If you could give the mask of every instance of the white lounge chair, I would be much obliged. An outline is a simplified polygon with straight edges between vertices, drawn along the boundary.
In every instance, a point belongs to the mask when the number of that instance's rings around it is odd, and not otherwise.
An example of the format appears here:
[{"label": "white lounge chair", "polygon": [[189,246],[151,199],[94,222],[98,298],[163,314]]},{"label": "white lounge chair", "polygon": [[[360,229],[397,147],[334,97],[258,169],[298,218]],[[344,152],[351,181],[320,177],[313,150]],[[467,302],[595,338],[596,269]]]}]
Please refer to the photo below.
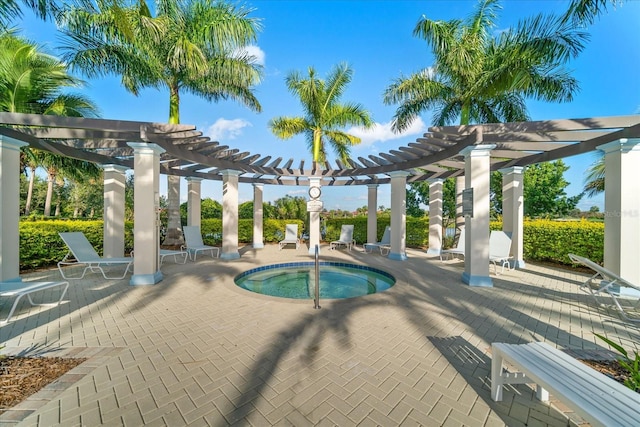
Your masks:
[{"label": "white lounge chair", "polygon": [[[26,295],[31,305],[34,306],[38,305],[43,306],[48,306],[59,305],[67,291],[69,284],[67,281],[34,282],[19,282],[0,282],[0,297],[14,297],[16,298],[5,320],[0,321],[0,324],[8,323],[22,297]],[[62,287],[62,291],[59,299],[56,303],[38,304],[34,303],[31,297],[32,293],[48,289],[54,287]]]},{"label": "white lounge chair", "polygon": [[[133,257],[109,258],[103,258],[98,254],[82,232],[60,232],[59,235],[68,247],[69,251],[62,260],[57,264],[62,277],[66,279],[80,279],[84,277],[87,270],[96,271],[100,271],[105,279],[121,279],[125,277],[132,265],[133,261]],[[67,277],[64,273],[62,267],[68,265],[86,265],[80,277]],[[126,266],[125,270],[121,277],[108,277],[103,269],[106,266]],[[75,262],[70,260],[75,258]]]},{"label": "white lounge chair", "polygon": [[330,249],[335,249],[341,246],[345,246],[349,251],[356,242],[353,238],[354,225],[342,225],[341,229],[341,233],[339,239],[335,241],[330,242]]},{"label": "white lounge chair", "polygon": [[[593,270],[595,273],[590,277],[581,285],[581,289],[593,296],[596,303],[600,304],[597,297],[602,295],[611,297],[617,309],[625,320],[633,322],[640,322],[640,318],[636,317],[631,317],[625,310],[619,300],[620,296],[619,287],[625,287],[640,292],[640,286],[628,281],[587,258],[573,254],[567,254],[573,262],[581,264]],[[628,297],[631,303],[631,309],[636,310],[640,305],[640,297]]]},{"label": "white lounge chair", "polygon": [[446,250],[441,250],[440,255],[440,260],[443,261],[443,256],[447,256],[447,258],[454,256],[461,256],[463,259],[465,255],[465,230],[463,227],[460,232],[457,244],[455,248],[445,249]]},{"label": "white lounge chair", "polygon": [[510,255],[511,247],[511,238],[505,231],[493,230],[490,235],[489,244],[489,248],[490,262],[494,264],[494,268],[497,275],[497,265],[499,262],[502,266],[502,274],[506,265],[509,269],[511,268],[510,261],[513,257]]},{"label": "white lounge chair", "polygon": [[285,238],[279,242],[279,248],[280,250],[285,246],[289,244],[295,244],[297,250],[300,245],[300,240],[298,236],[298,224],[286,224],[285,231]]},{"label": "white lounge chair", "polygon": [[390,251],[391,246],[390,245],[390,228],[391,227],[387,226],[383,234],[381,241],[374,243],[366,243],[363,245],[365,252],[372,252],[377,247],[380,251],[381,255],[387,255]]},{"label": "white lounge chair", "polygon": [[176,263],[185,264],[189,254],[186,250],[174,250],[160,249],[159,252],[160,261],[159,263],[161,267],[163,261],[165,257],[172,256],[174,257],[174,262]]},{"label": "white lounge chair", "polygon": [[197,226],[183,226],[183,232],[185,241],[185,245],[181,248],[186,251],[191,259],[195,261],[198,252],[205,252],[209,251],[213,259],[215,250],[215,257],[219,257],[219,248],[214,246],[204,245],[200,228]]}]

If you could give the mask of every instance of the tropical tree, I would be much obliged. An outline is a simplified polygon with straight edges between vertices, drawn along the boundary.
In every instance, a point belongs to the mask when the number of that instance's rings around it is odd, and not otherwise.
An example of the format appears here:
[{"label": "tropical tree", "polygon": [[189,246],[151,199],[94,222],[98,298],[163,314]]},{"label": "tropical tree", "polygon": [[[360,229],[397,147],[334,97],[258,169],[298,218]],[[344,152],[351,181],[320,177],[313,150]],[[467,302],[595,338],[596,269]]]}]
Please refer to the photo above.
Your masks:
[{"label": "tropical tree", "polygon": [[593,23],[596,18],[607,11],[609,5],[615,6],[624,2],[621,0],[572,0],[567,11],[563,17],[564,21],[571,21],[576,24],[581,25]]},{"label": "tropical tree", "polygon": [[583,191],[587,197],[593,197],[605,191],[605,159],[604,155],[600,155],[598,158],[586,171],[585,184]]},{"label": "tropical tree", "polygon": [[[155,16],[145,0],[127,2],[122,0],[79,0],[78,4],[67,9],[60,15],[58,22],[63,28],[68,43],[62,48],[71,66],[81,70],[89,77],[98,77],[110,74],[120,75],[123,86],[136,96],[144,88],[161,88],[169,91],[169,123],[180,124],[180,96],[184,91],[211,101],[230,99],[240,102],[252,110],[261,112],[261,106],[253,92],[253,86],[261,81],[262,69],[256,57],[248,53],[247,46],[256,41],[260,25],[258,20],[249,16],[253,9],[239,7],[223,1],[199,0],[168,0],[155,3]],[[180,243],[179,181],[168,179],[169,208],[167,244]]]},{"label": "tropical tree", "polygon": [[[2,0],[0,3],[0,30],[5,30],[13,20],[22,17],[22,9],[19,3],[15,0]],[[25,0],[21,2],[29,8],[39,17],[43,19],[46,19],[52,15],[57,9],[57,3],[53,0]]]},{"label": "tropical tree", "polygon": [[516,28],[505,31],[496,36],[494,31],[500,6],[498,0],[480,0],[474,14],[466,20],[437,21],[423,17],[414,28],[413,35],[426,40],[431,47],[435,58],[435,64],[431,67],[406,77],[400,76],[385,90],[384,99],[385,104],[400,104],[395,113],[392,127],[397,133],[405,130],[420,113],[431,109],[435,111],[433,122],[437,125],[452,125],[456,120],[463,125],[478,123],[492,123],[527,120],[526,98],[560,102],[571,101],[578,88],[577,82],[562,65],[578,54],[583,48],[588,35],[558,17],[541,15],[520,22]]},{"label": "tropical tree", "polygon": [[276,137],[283,139],[288,139],[296,135],[303,134],[312,154],[314,162],[324,162],[326,158],[326,144],[330,145],[339,159],[348,164],[348,159],[351,147],[360,143],[361,139],[342,130],[346,126],[358,126],[369,128],[374,124],[369,113],[358,103],[340,103],[340,99],[352,79],[353,71],[348,65],[343,63],[336,66],[332,69],[325,80],[318,78],[313,67],[308,68],[308,78],[304,78],[299,72],[293,71],[286,78],[286,85],[290,92],[299,98],[304,111],[304,117],[288,117],[282,116],[270,120],[268,126]]},{"label": "tropical tree", "polygon": [[[78,117],[97,117],[98,110],[91,100],[82,95],[63,92],[68,88],[77,88],[83,86],[84,82],[68,73],[65,64],[58,59],[46,53],[40,46],[20,37],[13,30],[0,33],[0,111],[11,112],[58,115]],[[45,215],[49,216],[56,175],[60,174],[76,180],[99,176],[101,170],[95,165],[88,162],[59,156],[45,151],[33,150],[25,148],[21,158],[23,162],[22,169],[28,168],[31,172],[30,177],[30,188],[32,189],[37,166],[46,166],[49,180],[49,186],[45,208]],[[31,191],[26,202],[25,214],[29,214],[31,206]]]}]

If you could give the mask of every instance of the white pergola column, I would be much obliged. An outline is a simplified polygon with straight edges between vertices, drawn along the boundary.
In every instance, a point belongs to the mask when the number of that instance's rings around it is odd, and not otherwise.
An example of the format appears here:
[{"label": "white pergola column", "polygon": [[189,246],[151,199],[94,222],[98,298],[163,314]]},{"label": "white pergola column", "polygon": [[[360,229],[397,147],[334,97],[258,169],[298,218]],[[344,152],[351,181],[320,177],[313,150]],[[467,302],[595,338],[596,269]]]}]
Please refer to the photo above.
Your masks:
[{"label": "white pergola column", "polygon": [[[320,213],[322,209],[322,201],[318,199],[316,200],[310,200],[308,204],[309,220],[309,247],[308,251],[309,255],[315,255],[315,248],[317,244],[320,252],[320,240],[321,236],[320,229]],[[321,178],[309,178],[309,187],[321,187]]]},{"label": "white pergola column", "polygon": [[167,178],[167,214],[168,221],[167,224],[167,232],[163,244],[173,246],[184,244],[184,239],[182,233],[182,227],[180,215],[180,176],[176,175],[168,175]]},{"label": "white pergola column", "polygon": [[234,170],[222,170],[221,174],[223,178],[223,203],[222,226],[223,230],[222,243],[222,251],[221,258],[227,260],[241,258],[238,249],[238,179],[242,172]]},{"label": "white pergola column", "polygon": [[202,178],[192,177],[187,177],[186,179],[188,188],[187,203],[187,225],[201,227],[201,184]]},{"label": "white pergola column", "polygon": [[367,227],[367,243],[377,243],[377,192],[378,184],[367,184],[368,192],[368,204]]},{"label": "white pergola column", "polygon": [[396,171],[387,173],[391,178],[391,249],[388,258],[395,260],[399,260],[403,261],[407,259],[406,250],[406,178],[410,173],[403,171]]},{"label": "white pergola column", "polygon": [[253,205],[253,248],[256,249],[264,248],[263,227],[263,189],[264,185],[260,183],[254,183],[253,186],[254,190]]},{"label": "white pergola column", "polygon": [[[596,147],[605,153],[605,210],[604,263],[605,268],[619,275],[632,283],[640,284],[640,170],[640,139],[622,139]],[[628,288],[621,286],[620,293],[628,295],[639,295]]]},{"label": "white pergola column", "polygon": [[19,274],[19,220],[20,214],[19,210],[20,202],[20,148],[29,144],[6,136],[0,135],[0,281],[21,281]]},{"label": "white pergola column", "polygon": [[499,170],[503,174],[502,187],[503,197],[502,201],[503,221],[503,231],[510,235],[512,240],[511,247],[511,255],[513,256],[512,267],[517,268],[525,268],[525,262],[523,258],[523,222],[524,218],[523,209],[523,203],[524,199],[523,188],[524,168],[516,166]]},{"label": "white pergola column", "polygon": [[471,204],[473,211],[473,216],[465,215],[465,271],[462,276],[463,282],[471,286],[493,287],[492,280],[489,274],[490,263],[489,258],[489,237],[490,231],[489,227],[490,213],[490,152],[496,145],[475,145],[463,149],[460,154],[465,157],[465,188],[473,190],[473,199]]},{"label": "white pergola column", "polygon": [[160,155],[166,151],[158,145],[153,143],[130,143],[128,145],[134,149],[134,264],[134,271],[130,281],[130,285],[150,285],[160,282],[163,278],[159,268],[159,189],[160,167],[159,163]]},{"label": "white pergola column", "polygon": [[429,183],[429,234],[427,254],[435,255],[439,255],[442,249],[442,240],[443,204],[443,179],[437,179]]},{"label": "white pergola column", "polygon": [[115,258],[124,257],[125,237],[125,198],[126,176],[127,167],[113,164],[103,165],[104,194],[103,229],[103,251],[104,257]]},{"label": "white pergola column", "polygon": [[465,176],[463,175],[455,178],[456,204],[456,209],[455,226],[456,230],[455,233],[458,234],[458,230],[462,230],[465,224],[465,220],[463,215],[462,198],[462,193],[465,188],[466,182]]}]

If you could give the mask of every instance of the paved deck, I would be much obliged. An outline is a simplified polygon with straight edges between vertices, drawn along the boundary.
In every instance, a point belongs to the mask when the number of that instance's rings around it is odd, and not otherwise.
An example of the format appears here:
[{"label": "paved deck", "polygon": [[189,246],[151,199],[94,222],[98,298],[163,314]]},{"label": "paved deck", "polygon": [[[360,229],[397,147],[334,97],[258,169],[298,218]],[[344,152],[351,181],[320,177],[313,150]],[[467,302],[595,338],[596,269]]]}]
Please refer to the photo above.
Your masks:
[{"label": "paved deck", "polygon": [[[234,287],[233,276],[252,267],[291,260],[310,261],[306,248],[279,250],[272,245],[260,250],[242,248],[239,260],[227,261],[201,256],[185,265],[163,264],[164,280],[155,286],[131,287],[127,279],[106,281],[99,274],[72,283],[65,303],[59,307],[32,307],[22,302],[12,322],[0,328],[0,340],[9,354],[21,351],[90,358],[57,383],[0,417],[0,425],[49,426],[55,425],[164,426],[288,425],[389,426],[403,425],[448,426],[554,426],[579,425],[583,421],[554,400],[550,406],[536,402],[534,390],[523,384],[505,390],[503,403],[490,400],[490,343],[495,342],[521,343],[537,340],[580,352],[605,349],[594,333],[603,334],[633,351],[640,342],[640,327],[621,321],[616,312],[597,307],[578,287],[584,274],[528,264],[527,269],[494,276],[494,288],[471,288],[461,283],[462,262],[442,262],[416,250],[408,250],[409,261],[392,261],[375,253],[321,250],[324,260],[345,260],[385,269],[397,277],[397,285],[383,293],[353,299],[321,301],[322,309],[314,310],[312,301],[291,301],[254,294]],[[57,270],[31,274],[30,278],[60,279]],[[0,314],[7,314],[7,303],[0,306]]]}]

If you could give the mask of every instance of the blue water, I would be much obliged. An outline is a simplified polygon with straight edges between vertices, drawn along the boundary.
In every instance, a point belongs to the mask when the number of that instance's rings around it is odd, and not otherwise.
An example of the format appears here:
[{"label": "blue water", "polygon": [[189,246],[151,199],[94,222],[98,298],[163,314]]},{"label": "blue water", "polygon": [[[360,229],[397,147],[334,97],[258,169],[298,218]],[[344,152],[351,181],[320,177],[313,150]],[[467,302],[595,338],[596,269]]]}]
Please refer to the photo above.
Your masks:
[{"label": "blue water", "polygon": [[[279,297],[297,299],[310,299],[314,298],[315,271],[313,262],[299,262],[295,263],[280,264],[262,267],[244,272],[236,277],[235,281],[238,286],[244,289],[261,294]],[[350,298],[385,291],[395,284],[395,278],[386,272],[368,267],[351,264],[328,262],[320,262],[320,298],[332,299]]]}]

